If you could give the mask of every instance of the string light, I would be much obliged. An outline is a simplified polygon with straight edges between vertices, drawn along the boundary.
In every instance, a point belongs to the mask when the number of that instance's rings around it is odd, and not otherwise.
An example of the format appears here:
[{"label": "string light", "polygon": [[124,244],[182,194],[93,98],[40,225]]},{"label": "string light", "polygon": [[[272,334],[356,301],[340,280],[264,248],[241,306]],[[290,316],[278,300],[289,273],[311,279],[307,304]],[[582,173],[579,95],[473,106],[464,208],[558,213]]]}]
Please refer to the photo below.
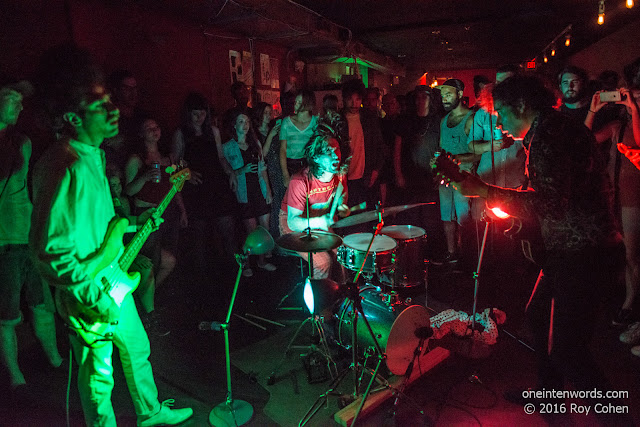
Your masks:
[{"label": "string light", "polygon": [[597,23],[600,25],[602,25],[604,24],[605,12],[605,1],[603,0],[599,0],[599,7]]},{"label": "string light", "polygon": [[547,63],[548,62],[548,58],[546,54],[545,54],[543,58],[544,63]]},{"label": "string light", "polygon": [[631,8],[634,6],[634,1],[632,0],[627,0],[626,3],[626,7],[630,9]]},{"label": "string light", "polygon": [[569,34],[567,34],[565,40],[565,46],[570,46],[571,42],[571,35]]},{"label": "string light", "polygon": [[552,57],[555,56],[556,52],[555,46],[553,46],[551,50],[551,55]]}]

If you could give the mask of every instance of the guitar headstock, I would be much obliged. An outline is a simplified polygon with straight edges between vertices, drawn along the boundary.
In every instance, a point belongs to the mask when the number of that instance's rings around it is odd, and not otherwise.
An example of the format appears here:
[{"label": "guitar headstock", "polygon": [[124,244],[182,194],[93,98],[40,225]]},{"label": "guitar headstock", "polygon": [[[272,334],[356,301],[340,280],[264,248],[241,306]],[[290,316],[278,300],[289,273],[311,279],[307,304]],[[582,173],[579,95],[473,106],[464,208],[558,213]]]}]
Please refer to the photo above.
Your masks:
[{"label": "guitar headstock", "polygon": [[169,180],[179,193],[182,189],[185,182],[191,178],[191,174],[190,169],[182,165],[182,164],[178,166],[172,165],[167,168],[167,172],[171,173]]},{"label": "guitar headstock", "polygon": [[466,178],[466,175],[461,172],[460,167],[460,162],[458,162],[452,154],[443,150],[436,153],[435,160],[433,164],[434,171],[441,183],[448,185],[451,181],[460,182]]}]

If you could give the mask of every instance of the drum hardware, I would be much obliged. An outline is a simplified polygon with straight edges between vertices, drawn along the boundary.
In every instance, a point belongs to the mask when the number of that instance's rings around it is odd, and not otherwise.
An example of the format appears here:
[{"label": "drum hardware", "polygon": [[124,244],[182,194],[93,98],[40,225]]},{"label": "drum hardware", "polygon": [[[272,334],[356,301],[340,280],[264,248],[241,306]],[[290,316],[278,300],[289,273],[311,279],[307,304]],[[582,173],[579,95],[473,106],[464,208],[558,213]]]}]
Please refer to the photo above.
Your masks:
[{"label": "drum hardware", "polygon": [[339,228],[362,224],[373,221],[379,220],[379,215],[386,217],[390,215],[395,215],[403,211],[417,207],[426,205],[435,204],[435,202],[428,202],[426,203],[419,203],[407,205],[400,205],[387,208],[383,210],[376,208],[376,210],[369,211],[354,215],[349,216],[341,219],[332,225],[332,228]]}]

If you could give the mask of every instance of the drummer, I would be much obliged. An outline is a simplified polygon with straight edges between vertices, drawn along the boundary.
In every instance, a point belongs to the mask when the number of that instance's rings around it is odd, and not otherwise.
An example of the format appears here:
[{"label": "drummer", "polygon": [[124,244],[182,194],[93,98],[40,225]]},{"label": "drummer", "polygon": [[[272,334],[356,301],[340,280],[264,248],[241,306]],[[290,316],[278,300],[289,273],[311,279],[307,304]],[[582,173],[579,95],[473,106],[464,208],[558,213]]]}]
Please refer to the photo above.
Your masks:
[{"label": "drummer", "polygon": [[[348,161],[343,161],[343,156],[348,150],[348,146],[340,143],[344,123],[338,115],[330,115],[320,120],[315,132],[305,147],[305,158],[309,165],[292,176],[284,197],[279,215],[280,234],[306,231],[308,227],[314,230],[331,231],[330,227],[335,221],[335,215],[346,217],[351,213],[347,205],[347,183],[346,174],[348,167]],[[331,252],[313,253],[313,279],[328,278],[335,253]],[[296,252],[303,259],[308,260],[308,253]],[[307,206],[309,206],[309,219],[307,219]]]}]

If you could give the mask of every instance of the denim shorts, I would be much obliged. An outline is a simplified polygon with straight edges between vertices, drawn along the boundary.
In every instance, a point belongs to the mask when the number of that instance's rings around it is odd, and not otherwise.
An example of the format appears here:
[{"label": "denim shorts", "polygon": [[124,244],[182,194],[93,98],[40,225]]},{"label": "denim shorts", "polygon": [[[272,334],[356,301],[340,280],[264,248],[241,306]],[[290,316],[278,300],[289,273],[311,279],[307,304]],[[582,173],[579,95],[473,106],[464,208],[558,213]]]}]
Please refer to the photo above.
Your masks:
[{"label": "denim shorts", "polygon": [[32,307],[42,305],[52,313],[55,309],[50,289],[38,273],[32,257],[32,253],[27,244],[0,245],[0,323],[7,324],[15,324],[21,320],[20,299],[23,294],[28,306]]}]

